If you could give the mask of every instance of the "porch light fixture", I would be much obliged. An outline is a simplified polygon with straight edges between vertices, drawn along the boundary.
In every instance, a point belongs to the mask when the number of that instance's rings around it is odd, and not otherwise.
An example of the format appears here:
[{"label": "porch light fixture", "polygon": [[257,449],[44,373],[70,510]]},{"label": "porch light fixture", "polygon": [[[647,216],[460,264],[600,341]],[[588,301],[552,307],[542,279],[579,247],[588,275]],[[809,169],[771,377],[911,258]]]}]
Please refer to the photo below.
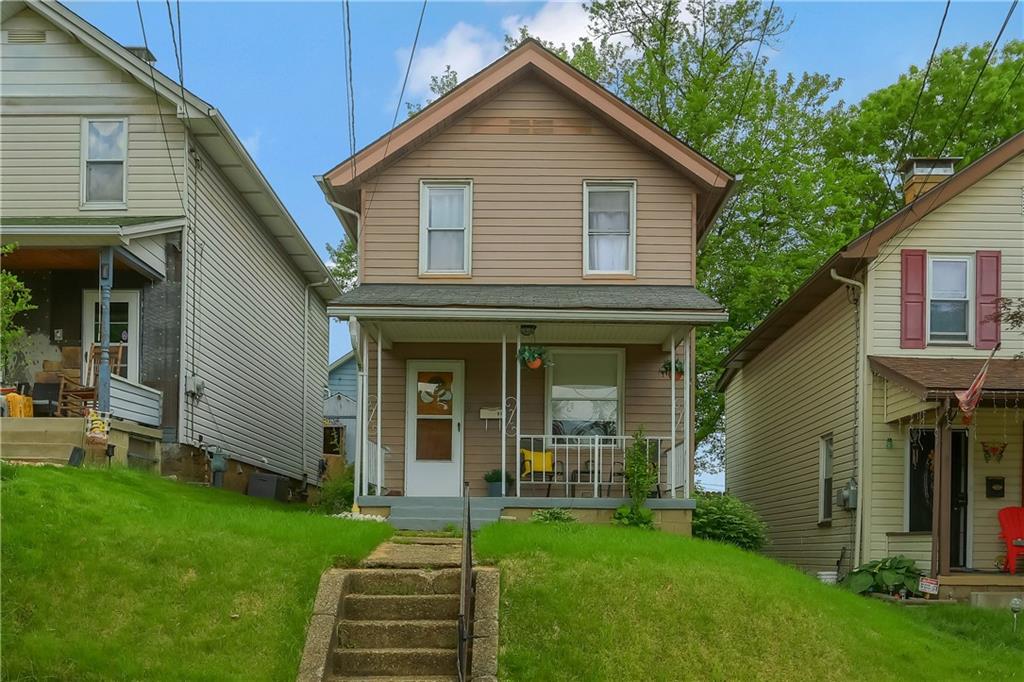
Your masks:
[{"label": "porch light fixture", "polygon": [[530,337],[534,335],[537,327],[537,325],[533,324],[522,324],[520,327],[520,334],[525,337]]},{"label": "porch light fixture", "polygon": [[1013,632],[1016,634],[1018,617],[1021,611],[1024,606],[1024,602],[1019,597],[1015,597],[1010,602],[1010,609],[1013,616]]}]

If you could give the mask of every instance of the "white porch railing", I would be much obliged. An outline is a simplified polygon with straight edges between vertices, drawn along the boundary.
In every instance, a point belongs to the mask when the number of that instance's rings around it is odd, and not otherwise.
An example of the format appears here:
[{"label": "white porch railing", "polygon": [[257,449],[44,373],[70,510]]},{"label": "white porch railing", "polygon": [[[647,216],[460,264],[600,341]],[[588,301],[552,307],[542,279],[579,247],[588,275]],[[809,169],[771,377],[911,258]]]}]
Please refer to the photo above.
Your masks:
[{"label": "white porch railing", "polygon": [[[608,436],[598,435],[576,436],[548,435],[524,435],[518,438],[514,464],[505,468],[515,481],[510,494],[518,496],[613,497],[628,497],[624,473],[626,452],[633,444],[633,436]],[[657,469],[657,483],[650,494],[667,497],[671,496],[670,458],[676,456],[678,488],[682,490],[688,477],[685,463],[680,462],[680,455],[669,437],[649,436],[644,438],[653,464]]]}]

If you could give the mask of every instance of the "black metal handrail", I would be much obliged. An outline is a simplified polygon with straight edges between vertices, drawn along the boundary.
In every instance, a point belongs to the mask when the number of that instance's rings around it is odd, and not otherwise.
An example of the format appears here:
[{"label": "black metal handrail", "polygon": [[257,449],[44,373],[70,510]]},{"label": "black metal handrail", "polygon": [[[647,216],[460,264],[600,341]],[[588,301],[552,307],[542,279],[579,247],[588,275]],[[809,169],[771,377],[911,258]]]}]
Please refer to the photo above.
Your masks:
[{"label": "black metal handrail", "polygon": [[460,598],[458,620],[458,679],[463,682],[468,678],[469,643],[472,636],[470,615],[472,611],[473,584],[472,579],[472,543],[471,508],[468,482],[464,482],[463,494],[464,500],[462,536],[462,550],[460,574]]}]

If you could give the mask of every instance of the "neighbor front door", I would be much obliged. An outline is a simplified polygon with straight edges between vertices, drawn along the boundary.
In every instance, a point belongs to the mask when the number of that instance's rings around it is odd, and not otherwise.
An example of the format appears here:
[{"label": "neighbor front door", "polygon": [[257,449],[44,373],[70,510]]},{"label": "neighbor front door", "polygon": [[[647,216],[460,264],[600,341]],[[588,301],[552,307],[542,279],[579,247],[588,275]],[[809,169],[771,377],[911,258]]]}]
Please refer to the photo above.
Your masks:
[{"label": "neighbor front door", "polygon": [[416,360],[407,362],[406,391],[406,412],[405,495],[410,496],[460,496],[462,485],[464,365],[462,361],[435,361]]},{"label": "neighbor front door", "polygon": [[[110,343],[123,346],[120,365],[111,367],[111,372],[135,382],[139,380],[139,368],[140,292],[136,290],[123,290],[113,289],[110,295]],[[82,331],[83,381],[91,383],[91,377],[87,376],[89,354],[91,347],[100,343],[100,292],[95,290],[83,291],[83,327]]]}]

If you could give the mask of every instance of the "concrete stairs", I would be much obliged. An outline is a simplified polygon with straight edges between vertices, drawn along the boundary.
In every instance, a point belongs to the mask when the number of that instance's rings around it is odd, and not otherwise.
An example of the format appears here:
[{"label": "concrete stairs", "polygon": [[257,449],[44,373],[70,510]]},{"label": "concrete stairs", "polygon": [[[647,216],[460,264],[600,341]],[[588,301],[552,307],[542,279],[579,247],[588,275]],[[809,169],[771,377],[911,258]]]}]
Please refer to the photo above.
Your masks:
[{"label": "concrete stairs", "polygon": [[[398,530],[435,531],[450,527],[461,528],[463,513],[463,497],[395,497],[389,498],[390,510],[389,523]],[[484,524],[498,522],[504,501],[500,498],[471,498],[472,510],[472,529],[478,531]]]},{"label": "concrete stairs", "polygon": [[437,682],[457,679],[457,621],[460,585],[458,564],[460,541],[454,538],[396,538],[394,542],[384,544],[363,563],[364,567],[351,571],[349,587],[343,599],[337,624],[337,646],[333,653],[333,674],[329,679],[335,682],[364,680],[382,682]]},{"label": "concrete stairs", "polygon": [[7,418],[0,420],[0,459],[36,463],[46,463],[67,464],[73,446],[82,447],[84,440],[85,421],[81,418],[55,418],[44,417],[19,419]]}]

